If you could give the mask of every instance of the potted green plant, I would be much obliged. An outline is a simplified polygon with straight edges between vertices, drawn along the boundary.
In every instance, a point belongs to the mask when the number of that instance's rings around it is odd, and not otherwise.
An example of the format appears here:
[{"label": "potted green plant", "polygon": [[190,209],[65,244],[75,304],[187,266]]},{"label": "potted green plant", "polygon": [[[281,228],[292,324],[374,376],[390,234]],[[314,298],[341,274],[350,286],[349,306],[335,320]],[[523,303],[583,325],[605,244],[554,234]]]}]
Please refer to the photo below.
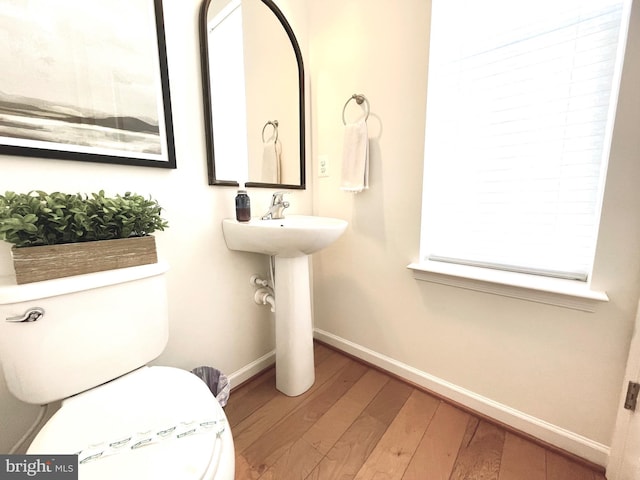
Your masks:
[{"label": "potted green plant", "polygon": [[161,216],[162,210],[157,201],[130,192],[108,198],[103,191],[89,195],[84,194],[48,193],[41,191],[32,191],[25,194],[10,192],[0,195],[0,239],[12,244],[12,253],[17,283],[20,284],[112,269],[158,262],[153,232],[163,230],[169,225]]}]

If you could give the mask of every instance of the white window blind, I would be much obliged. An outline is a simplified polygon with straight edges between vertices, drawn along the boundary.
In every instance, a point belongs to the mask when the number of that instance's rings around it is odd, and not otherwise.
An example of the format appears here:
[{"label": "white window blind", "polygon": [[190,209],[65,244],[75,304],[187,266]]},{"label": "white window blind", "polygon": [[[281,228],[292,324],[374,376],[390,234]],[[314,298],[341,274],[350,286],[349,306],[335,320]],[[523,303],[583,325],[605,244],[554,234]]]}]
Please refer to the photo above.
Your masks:
[{"label": "white window blind", "polygon": [[612,0],[547,0],[525,1],[503,0],[433,0],[426,127],[422,254],[425,259],[586,280],[592,265],[624,42],[628,20],[628,2]]}]

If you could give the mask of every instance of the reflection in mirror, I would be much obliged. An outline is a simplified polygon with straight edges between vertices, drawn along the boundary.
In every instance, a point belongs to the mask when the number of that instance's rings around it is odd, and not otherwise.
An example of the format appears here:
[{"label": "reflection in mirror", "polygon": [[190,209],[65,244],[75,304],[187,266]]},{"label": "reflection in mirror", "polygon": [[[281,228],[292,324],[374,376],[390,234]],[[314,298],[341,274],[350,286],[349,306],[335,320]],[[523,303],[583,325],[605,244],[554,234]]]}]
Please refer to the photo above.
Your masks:
[{"label": "reflection in mirror", "polygon": [[299,46],[290,26],[280,10],[271,0],[205,0],[201,17],[201,44],[209,175],[209,185],[244,185],[252,187],[305,188],[305,141],[303,67]]}]

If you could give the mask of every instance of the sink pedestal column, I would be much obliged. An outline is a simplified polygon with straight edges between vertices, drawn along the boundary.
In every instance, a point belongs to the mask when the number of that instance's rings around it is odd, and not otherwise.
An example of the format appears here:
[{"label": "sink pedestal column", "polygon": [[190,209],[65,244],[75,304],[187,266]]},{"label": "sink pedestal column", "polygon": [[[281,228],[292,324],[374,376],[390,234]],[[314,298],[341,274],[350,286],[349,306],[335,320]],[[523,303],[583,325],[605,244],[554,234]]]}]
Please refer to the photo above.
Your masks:
[{"label": "sink pedestal column", "polygon": [[309,258],[306,256],[286,257],[275,256],[275,286],[276,310],[275,314],[276,358],[276,388],[287,396],[297,396],[308,390],[313,384],[315,380],[311,304],[309,273]]}]

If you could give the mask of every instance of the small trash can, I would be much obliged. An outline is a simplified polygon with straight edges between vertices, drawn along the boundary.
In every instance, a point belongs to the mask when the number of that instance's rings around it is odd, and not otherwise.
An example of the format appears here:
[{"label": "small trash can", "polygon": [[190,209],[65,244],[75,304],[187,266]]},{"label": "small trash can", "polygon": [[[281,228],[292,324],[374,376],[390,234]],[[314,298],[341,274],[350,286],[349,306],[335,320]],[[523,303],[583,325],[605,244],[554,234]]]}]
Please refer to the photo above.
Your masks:
[{"label": "small trash can", "polygon": [[204,366],[199,366],[190,371],[206,383],[212,393],[223,408],[227,404],[230,392],[230,384],[226,376],[219,370],[212,367]]}]

